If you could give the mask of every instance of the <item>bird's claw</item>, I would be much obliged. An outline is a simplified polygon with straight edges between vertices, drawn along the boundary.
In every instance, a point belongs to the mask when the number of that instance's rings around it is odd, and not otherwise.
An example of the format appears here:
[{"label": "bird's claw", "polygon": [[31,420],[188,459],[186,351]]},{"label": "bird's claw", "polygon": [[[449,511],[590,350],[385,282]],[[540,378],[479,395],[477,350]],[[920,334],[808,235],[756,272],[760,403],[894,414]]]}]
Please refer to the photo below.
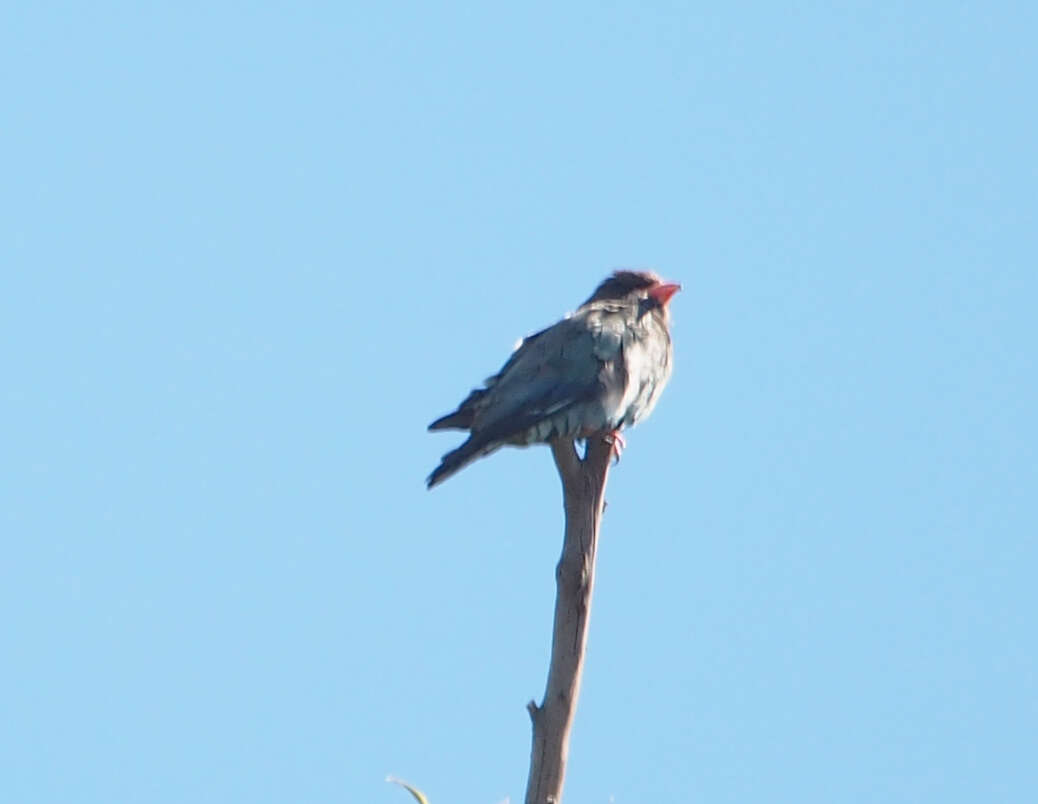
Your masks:
[{"label": "bird's claw", "polygon": [[611,450],[617,464],[619,463],[623,449],[626,447],[626,442],[619,430],[615,430],[604,435],[604,440],[611,446]]}]

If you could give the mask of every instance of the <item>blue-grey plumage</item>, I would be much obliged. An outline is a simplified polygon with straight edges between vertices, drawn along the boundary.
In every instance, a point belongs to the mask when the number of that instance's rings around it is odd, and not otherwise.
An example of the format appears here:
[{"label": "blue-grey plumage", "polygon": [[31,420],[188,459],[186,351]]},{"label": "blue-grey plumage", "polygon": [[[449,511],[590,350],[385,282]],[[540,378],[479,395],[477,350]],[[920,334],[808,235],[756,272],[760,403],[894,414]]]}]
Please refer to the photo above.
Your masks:
[{"label": "blue-grey plumage", "polygon": [[426,482],[431,488],[473,461],[505,445],[524,446],[560,438],[575,439],[616,432],[645,418],[652,410],[672,371],[672,347],[669,329],[668,301],[680,287],[647,272],[618,271],[601,283],[589,299],[572,314],[550,327],[525,338],[499,372],[485,381],[485,387],[472,391],[454,412],[431,423],[429,430],[460,429],[469,431],[469,438],[458,448],[446,454]]}]

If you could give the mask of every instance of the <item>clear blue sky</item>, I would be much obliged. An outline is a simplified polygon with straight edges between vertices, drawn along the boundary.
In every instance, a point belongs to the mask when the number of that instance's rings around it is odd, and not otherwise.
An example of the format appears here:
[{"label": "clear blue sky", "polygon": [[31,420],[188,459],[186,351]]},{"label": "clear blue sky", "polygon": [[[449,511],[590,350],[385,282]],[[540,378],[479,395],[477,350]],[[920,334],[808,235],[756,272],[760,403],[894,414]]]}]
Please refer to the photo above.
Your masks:
[{"label": "clear blue sky", "polygon": [[382,781],[389,772],[419,784],[436,804],[521,802],[530,747],[525,701],[543,693],[561,521],[560,488],[547,449],[504,450],[427,493],[423,477],[458,439],[424,429],[503,362],[516,339],[572,310],[613,267],[651,267],[686,287],[673,302],[676,372],[653,417],[633,431],[610,484],[584,689],[572,742],[568,802],[1021,802],[1038,800],[1038,427],[1036,10],[1034,3],[742,3],[390,4],[24,4],[4,10],[0,27],[2,190],[0,560],[0,799],[6,802],[407,802],[406,793]]}]

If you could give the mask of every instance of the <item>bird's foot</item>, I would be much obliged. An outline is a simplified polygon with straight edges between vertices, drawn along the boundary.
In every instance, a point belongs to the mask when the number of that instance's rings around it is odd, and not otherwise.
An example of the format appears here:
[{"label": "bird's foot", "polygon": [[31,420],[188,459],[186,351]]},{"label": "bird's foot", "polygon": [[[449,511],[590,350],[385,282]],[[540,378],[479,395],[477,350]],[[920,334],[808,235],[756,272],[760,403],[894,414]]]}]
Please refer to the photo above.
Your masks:
[{"label": "bird's foot", "polygon": [[623,450],[626,446],[626,442],[619,429],[618,429],[604,435],[604,440],[612,447],[612,453],[618,465]]}]

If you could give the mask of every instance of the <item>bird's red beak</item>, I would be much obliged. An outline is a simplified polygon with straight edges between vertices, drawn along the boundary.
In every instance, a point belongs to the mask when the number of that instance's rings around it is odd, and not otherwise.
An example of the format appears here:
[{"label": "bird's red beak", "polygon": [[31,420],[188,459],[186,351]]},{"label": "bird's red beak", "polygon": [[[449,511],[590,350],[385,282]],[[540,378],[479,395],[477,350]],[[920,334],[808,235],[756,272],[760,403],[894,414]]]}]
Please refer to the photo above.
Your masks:
[{"label": "bird's red beak", "polygon": [[660,283],[648,291],[648,295],[655,300],[662,306],[666,306],[672,296],[681,290],[681,285],[676,283]]}]

